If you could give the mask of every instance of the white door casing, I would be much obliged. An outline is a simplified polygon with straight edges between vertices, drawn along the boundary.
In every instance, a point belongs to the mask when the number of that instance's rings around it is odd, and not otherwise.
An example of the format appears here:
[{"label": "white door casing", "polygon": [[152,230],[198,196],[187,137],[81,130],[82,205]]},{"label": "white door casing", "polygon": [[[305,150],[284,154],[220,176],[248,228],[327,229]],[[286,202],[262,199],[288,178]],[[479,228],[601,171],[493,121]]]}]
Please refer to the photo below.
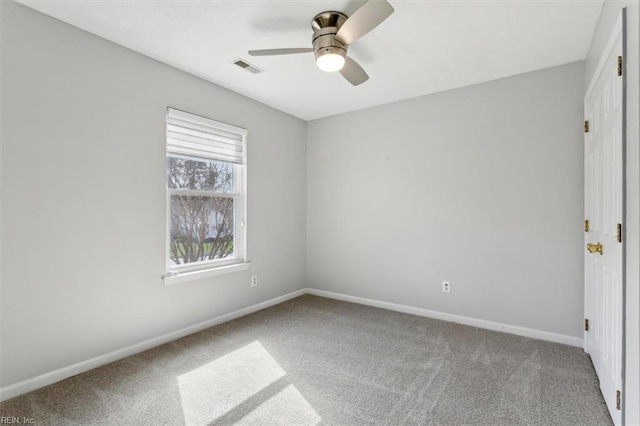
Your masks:
[{"label": "white door casing", "polygon": [[[621,404],[623,349],[623,238],[623,180],[624,176],[623,153],[623,128],[624,82],[619,72],[619,62],[623,56],[623,29],[622,16],[615,28],[603,57],[585,98],[585,113],[589,128],[585,130],[585,217],[588,222],[585,226],[585,317],[589,322],[589,329],[584,331],[585,351],[589,353],[600,382],[600,388],[614,423],[621,425]],[[588,245],[597,250],[601,244],[602,252],[589,252]]]}]

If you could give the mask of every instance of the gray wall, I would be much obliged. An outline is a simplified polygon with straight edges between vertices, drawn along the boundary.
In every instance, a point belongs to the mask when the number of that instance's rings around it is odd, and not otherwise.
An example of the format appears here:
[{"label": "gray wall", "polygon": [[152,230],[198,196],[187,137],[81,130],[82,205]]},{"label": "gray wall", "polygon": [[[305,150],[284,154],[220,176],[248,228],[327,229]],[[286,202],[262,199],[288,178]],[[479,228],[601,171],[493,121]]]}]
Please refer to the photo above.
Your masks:
[{"label": "gray wall", "polygon": [[[307,152],[307,287],[574,336],[582,336],[583,294],[583,136],[582,131],[584,66],[582,62],[315,121],[308,123]],[[441,293],[441,280],[451,280],[451,294]]]},{"label": "gray wall", "polygon": [[606,44],[623,7],[627,7],[627,50],[626,54],[627,100],[627,140],[626,159],[627,173],[626,244],[627,253],[626,258],[626,353],[624,403],[626,425],[640,425],[640,144],[640,9],[638,1],[619,1],[605,0],[605,4],[595,32],[586,62],[585,91],[591,82]]},{"label": "gray wall", "polygon": [[[304,283],[305,247],[305,122],[130,51],[14,3],[2,2],[3,118],[2,141],[3,159],[2,382],[5,386],[207,320],[302,288]],[[249,221],[248,252],[253,263],[249,271],[165,288],[160,278],[165,270],[165,109],[168,105],[248,129],[248,217]],[[260,286],[250,289],[250,275],[259,275]]]}]

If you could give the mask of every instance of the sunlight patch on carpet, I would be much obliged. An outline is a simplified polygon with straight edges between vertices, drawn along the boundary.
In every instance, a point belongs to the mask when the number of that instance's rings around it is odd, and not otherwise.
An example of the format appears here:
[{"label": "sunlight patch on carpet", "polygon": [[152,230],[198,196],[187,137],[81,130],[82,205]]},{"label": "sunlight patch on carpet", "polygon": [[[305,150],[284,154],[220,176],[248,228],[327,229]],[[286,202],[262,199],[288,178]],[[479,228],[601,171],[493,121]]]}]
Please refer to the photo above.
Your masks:
[{"label": "sunlight patch on carpet", "polygon": [[315,425],[320,423],[321,418],[311,405],[297,389],[295,386],[290,384],[284,389],[261,404],[240,420],[237,424],[263,425],[268,424],[295,425]]},{"label": "sunlight patch on carpet", "polygon": [[179,376],[177,380],[179,389],[185,423],[189,425],[205,425],[222,418],[241,423],[260,423],[268,419],[281,419],[282,423],[315,424],[319,422],[320,416],[292,384],[287,385],[282,380],[287,374],[269,353],[257,340],[256,341],[250,344]]}]

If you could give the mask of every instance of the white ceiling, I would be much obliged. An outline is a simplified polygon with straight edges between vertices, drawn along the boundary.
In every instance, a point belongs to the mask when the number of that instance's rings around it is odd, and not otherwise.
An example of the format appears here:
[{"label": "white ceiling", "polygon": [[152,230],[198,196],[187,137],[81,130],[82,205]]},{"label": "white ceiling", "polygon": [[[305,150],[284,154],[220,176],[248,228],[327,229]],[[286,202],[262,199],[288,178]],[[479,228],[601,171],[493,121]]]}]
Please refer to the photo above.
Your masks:
[{"label": "white ceiling", "polygon": [[[354,88],[337,73],[325,73],[316,67],[313,54],[306,54],[269,57],[249,57],[247,50],[290,47],[311,47],[311,20],[315,14],[327,10],[337,10],[351,15],[364,1],[278,0],[233,1],[205,0],[96,0],[40,1],[18,0],[23,4],[92,33],[303,119],[309,120],[478,83],[585,59],[604,0],[466,0],[389,0],[396,12],[377,28],[350,46],[349,53],[369,74],[370,80]],[[266,71],[257,76],[232,64],[239,57]]]}]

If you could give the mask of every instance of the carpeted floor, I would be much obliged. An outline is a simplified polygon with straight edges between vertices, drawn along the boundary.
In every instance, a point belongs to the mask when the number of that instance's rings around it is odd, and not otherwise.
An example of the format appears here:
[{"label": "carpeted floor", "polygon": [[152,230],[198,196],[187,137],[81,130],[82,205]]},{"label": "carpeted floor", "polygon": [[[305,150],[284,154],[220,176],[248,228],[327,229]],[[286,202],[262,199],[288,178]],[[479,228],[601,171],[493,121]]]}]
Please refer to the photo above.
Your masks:
[{"label": "carpeted floor", "polygon": [[598,382],[588,356],[577,348],[364,306],[307,295],[71,378],[1,404],[0,415],[32,419],[38,425],[111,425],[300,424],[361,425],[365,424],[482,425],[610,425],[611,421],[598,389]]}]

